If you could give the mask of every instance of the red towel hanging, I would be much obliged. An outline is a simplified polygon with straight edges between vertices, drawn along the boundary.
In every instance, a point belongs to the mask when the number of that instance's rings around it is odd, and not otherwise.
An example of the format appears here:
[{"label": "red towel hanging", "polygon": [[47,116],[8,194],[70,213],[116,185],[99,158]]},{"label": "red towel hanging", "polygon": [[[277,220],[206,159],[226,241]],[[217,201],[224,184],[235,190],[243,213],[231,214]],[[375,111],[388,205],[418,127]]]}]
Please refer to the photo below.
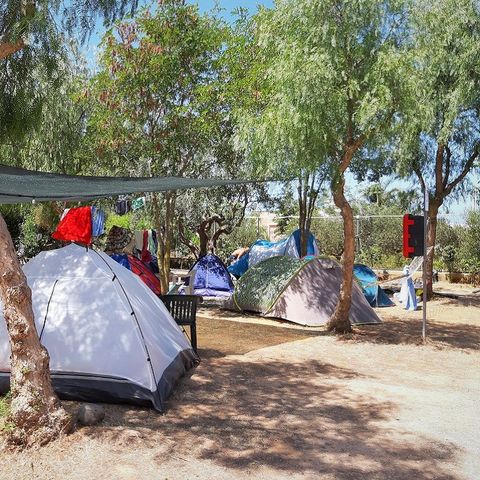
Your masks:
[{"label": "red towel hanging", "polygon": [[52,235],[54,239],[62,241],[72,241],[81,243],[89,246],[92,242],[92,228],[91,207],[79,207],[77,208],[71,208],[59,223],[56,230]]}]

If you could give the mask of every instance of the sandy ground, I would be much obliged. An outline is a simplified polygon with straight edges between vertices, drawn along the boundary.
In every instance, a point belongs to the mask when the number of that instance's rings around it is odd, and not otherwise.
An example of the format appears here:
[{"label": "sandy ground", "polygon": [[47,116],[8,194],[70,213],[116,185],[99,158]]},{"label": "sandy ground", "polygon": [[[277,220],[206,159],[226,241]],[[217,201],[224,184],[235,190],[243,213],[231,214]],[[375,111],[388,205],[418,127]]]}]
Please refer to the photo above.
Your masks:
[{"label": "sandy ground", "polygon": [[[436,299],[428,305],[429,343],[420,345],[421,312],[407,313],[397,307],[380,310],[384,325],[357,328],[355,334],[341,339],[328,335],[324,332],[217,310],[202,310],[199,324],[200,366],[178,386],[165,415],[158,415],[154,411],[126,406],[107,406],[107,418],[101,426],[79,429],[73,434],[37,451],[14,453],[3,450],[0,456],[0,479],[157,479],[161,480],[192,479],[232,479],[449,480],[480,480],[480,298],[467,295],[458,300]],[[78,406],[71,402],[66,404],[72,411]]]}]

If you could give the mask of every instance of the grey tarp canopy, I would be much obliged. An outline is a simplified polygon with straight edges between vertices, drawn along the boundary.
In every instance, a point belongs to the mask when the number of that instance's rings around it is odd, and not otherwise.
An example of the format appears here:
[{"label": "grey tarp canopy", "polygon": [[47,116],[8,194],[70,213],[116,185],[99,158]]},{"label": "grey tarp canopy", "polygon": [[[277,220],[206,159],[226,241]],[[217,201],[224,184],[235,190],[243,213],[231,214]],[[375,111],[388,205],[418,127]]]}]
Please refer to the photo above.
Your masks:
[{"label": "grey tarp canopy", "polygon": [[0,204],[10,204],[49,201],[66,201],[87,200],[140,192],[156,192],[243,184],[255,182],[245,180],[233,179],[172,177],[110,177],[70,175],[47,173],[0,165]]}]

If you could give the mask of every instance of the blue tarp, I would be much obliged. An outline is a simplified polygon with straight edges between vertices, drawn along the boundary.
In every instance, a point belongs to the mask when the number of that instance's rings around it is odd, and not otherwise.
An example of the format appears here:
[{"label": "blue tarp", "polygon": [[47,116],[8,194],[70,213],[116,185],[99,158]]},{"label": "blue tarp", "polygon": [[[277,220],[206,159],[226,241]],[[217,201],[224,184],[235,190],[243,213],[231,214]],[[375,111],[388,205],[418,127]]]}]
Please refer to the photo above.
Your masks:
[{"label": "blue tarp", "polygon": [[368,266],[360,264],[354,264],[354,274],[361,286],[365,297],[372,307],[384,307],[393,306],[394,304],[378,284],[378,279],[375,273]]},{"label": "blue tarp", "polygon": [[[318,256],[318,249],[316,245],[316,241],[314,235],[311,233],[309,233],[307,244],[307,251],[306,256]],[[300,229],[296,229],[291,235],[295,240],[297,251],[300,252],[301,250],[301,233]]]},{"label": "blue tarp", "polygon": [[111,258],[129,270],[131,270],[131,269],[127,254],[115,254],[117,253],[110,255]]},{"label": "blue tarp", "polygon": [[234,286],[229,273],[223,262],[216,255],[208,254],[199,259],[194,265],[191,270],[195,270],[194,289],[195,295],[210,296],[230,296],[233,292]]},{"label": "blue tarp", "polygon": [[231,264],[228,268],[228,272],[235,276],[237,278],[241,277],[248,269],[249,253],[248,251],[247,253],[243,255],[236,261]]},{"label": "blue tarp", "polygon": [[[298,229],[286,238],[277,242],[272,242],[265,240],[258,240],[251,246],[249,252],[228,267],[228,271],[237,278],[241,277],[250,267],[268,258],[275,256],[289,256],[295,258],[300,258],[301,247],[300,242],[302,232]],[[314,235],[310,232],[307,243],[307,256],[318,256],[318,249]]]}]

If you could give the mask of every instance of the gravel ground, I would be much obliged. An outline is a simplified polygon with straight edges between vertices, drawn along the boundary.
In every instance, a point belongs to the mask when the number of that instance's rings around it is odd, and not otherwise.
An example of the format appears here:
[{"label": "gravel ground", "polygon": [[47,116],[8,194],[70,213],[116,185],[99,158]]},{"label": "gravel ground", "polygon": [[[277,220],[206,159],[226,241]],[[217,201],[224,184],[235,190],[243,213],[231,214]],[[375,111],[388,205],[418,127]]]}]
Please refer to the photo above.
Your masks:
[{"label": "gravel ground", "polygon": [[[330,336],[320,329],[308,329],[274,321],[217,310],[201,311],[199,323],[200,366],[179,384],[165,415],[128,406],[107,406],[107,417],[101,426],[83,428],[39,450],[17,453],[4,450],[0,456],[0,479],[82,479],[183,479],[227,480],[234,479],[447,480],[478,480],[480,476],[480,314],[480,298],[468,295],[457,300],[436,299],[428,305],[429,340],[426,346],[420,343],[421,312],[407,313],[397,307],[380,310],[384,325],[357,328],[354,334],[341,338]],[[66,406],[73,411],[79,406],[69,401]]]}]

